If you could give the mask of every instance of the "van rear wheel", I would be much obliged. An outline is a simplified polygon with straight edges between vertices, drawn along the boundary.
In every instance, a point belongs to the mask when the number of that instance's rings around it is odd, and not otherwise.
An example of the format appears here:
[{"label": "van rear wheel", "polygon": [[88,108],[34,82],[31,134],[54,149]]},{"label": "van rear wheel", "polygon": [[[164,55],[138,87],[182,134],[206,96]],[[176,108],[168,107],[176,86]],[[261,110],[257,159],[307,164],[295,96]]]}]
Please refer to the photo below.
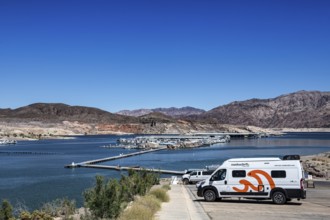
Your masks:
[{"label": "van rear wheel", "polygon": [[216,195],[214,191],[210,189],[206,190],[204,192],[204,199],[208,202],[212,202],[216,200]]},{"label": "van rear wheel", "polygon": [[280,191],[277,191],[273,193],[272,198],[273,202],[276,204],[285,204],[287,200],[286,201],[286,197],[284,193]]}]

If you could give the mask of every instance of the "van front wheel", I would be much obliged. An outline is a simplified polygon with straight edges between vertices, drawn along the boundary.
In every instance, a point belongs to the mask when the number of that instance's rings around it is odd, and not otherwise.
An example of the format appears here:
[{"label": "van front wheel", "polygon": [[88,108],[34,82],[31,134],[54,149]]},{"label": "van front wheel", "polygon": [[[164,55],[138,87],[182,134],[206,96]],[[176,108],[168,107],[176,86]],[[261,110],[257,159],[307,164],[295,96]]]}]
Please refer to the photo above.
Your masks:
[{"label": "van front wheel", "polygon": [[273,193],[272,198],[273,202],[276,204],[285,204],[287,200],[286,201],[286,197],[284,193],[280,191],[277,191]]},{"label": "van front wheel", "polygon": [[183,178],[183,183],[184,185],[188,185],[189,184],[189,180],[185,178],[184,180]]},{"label": "van front wheel", "polygon": [[204,199],[208,202],[212,202],[216,200],[216,195],[214,191],[210,189],[206,190],[204,192]]}]

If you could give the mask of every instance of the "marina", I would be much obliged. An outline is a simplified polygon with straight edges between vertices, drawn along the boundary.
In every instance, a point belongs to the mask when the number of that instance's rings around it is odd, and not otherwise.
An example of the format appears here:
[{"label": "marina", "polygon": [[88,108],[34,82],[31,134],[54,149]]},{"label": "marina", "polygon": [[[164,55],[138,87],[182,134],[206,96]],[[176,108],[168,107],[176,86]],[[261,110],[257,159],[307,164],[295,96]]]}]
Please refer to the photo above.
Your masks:
[{"label": "marina", "polygon": [[187,148],[192,148],[209,146],[213,144],[224,143],[230,142],[230,135],[224,134],[215,134],[211,135],[208,134],[204,135],[162,135],[140,136],[132,138],[121,138],[116,141],[121,145],[126,146],[129,148],[134,148],[141,149],[152,148],[156,148],[165,146],[170,149]]}]

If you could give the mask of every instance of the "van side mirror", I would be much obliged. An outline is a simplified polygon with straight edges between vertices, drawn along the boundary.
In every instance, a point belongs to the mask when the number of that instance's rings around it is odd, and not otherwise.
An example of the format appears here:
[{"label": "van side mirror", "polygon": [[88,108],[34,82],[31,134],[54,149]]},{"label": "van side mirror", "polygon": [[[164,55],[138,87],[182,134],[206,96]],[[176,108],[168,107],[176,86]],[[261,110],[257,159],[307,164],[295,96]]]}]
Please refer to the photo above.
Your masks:
[{"label": "van side mirror", "polygon": [[214,176],[211,176],[210,181],[214,181]]}]

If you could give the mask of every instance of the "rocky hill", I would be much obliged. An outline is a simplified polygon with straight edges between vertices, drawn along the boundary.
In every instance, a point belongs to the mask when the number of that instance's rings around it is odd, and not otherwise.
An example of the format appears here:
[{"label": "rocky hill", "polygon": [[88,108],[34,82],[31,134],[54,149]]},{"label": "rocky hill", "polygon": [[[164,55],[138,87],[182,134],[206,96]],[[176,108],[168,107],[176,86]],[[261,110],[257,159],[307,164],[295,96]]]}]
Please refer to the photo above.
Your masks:
[{"label": "rocky hill", "polygon": [[134,110],[122,110],[118,112],[115,113],[118,114],[128,116],[137,117],[149,114],[153,112],[151,109],[138,109]]},{"label": "rocky hill", "polygon": [[31,121],[54,122],[71,121],[75,121],[87,123],[123,123],[138,122],[138,119],[132,117],[115,114],[110,113],[96,108],[77,106],[71,106],[59,103],[36,103],[30,105],[15,109],[0,109],[0,120],[5,121],[24,122]]},{"label": "rocky hill", "polygon": [[132,116],[137,117],[149,114],[155,112],[162,113],[162,114],[176,118],[187,116],[196,115],[202,114],[206,111],[201,109],[190,107],[186,107],[178,108],[172,107],[170,108],[163,108],[147,109],[127,110],[123,110],[116,113],[119,114],[128,116]]},{"label": "rocky hill", "polygon": [[298,92],[284,95],[271,99],[253,99],[245,101],[233,102],[227,105],[220,106],[198,116],[192,117],[189,119],[203,122],[239,125],[249,125],[267,128],[330,128],[330,92],[308,91],[300,91]]}]

